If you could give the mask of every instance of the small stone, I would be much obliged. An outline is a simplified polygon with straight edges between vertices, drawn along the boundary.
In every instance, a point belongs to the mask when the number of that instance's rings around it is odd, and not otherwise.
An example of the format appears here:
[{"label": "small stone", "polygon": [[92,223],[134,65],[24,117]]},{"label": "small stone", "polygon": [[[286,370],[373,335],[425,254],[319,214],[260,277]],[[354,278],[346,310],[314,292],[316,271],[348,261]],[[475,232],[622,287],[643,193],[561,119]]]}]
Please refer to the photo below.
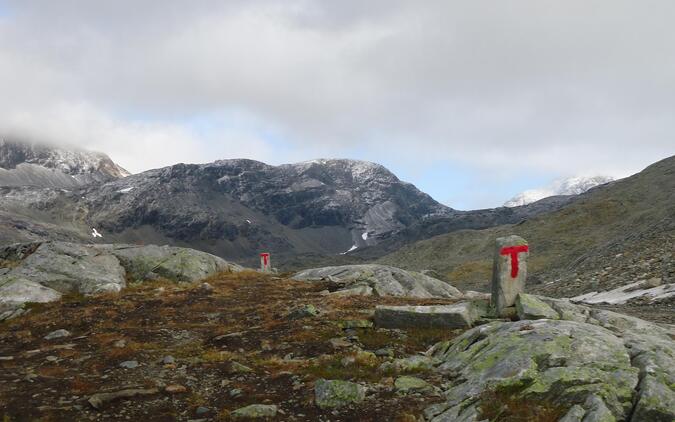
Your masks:
[{"label": "small stone", "polygon": [[128,369],[133,369],[139,366],[139,364],[137,361],[133,360],[131,361],[125,361],[119,364],[120,367]]},{"label": "small stone", "polygon": [[126,399],[138,396],[144,396],[157,394],[160,390],[154,389],[131,389],[105,393],[98,393],[91,396],[88,400],[89,404],[94,408],[98,410],[102,409],[107,403],[120,399]]},{"label": "small stone", "polygon": [[169,354],[162,359],[162,363],[166,365],[174,364],[175,362],[175,358]]},{"label": "small stone", "polygon": [[49,355],[51,356],[47,356],[45,359],[50,362],[55,362],[59,360],[57,356]]},{"label": "small stone", "polygon": [[312,317],[319,315],[318,309],[312,304],[304,305],[295,308],[290,311],[287,317],[292,320],[305,318]]},{"label": "small stone", "polygon": [[365,399],[365,388],[359,384],[340,380],[332,380],[318,379],[315,384],[315,401],[318,407],[322,409],[339,408],[354,403],[359,403]]},{"label": "small stone", "polygon": [[231,413],[231,416],[236,419],[241,418],[271,418],[276,417],[278,410],[276,405],[254,404],[247,406],[236,410]]},{"label": "small stone", "polygon": [[231,361],[230,372],[233,373],[248,373],[253,372],[253,369],[237,362],[235,361]]},{"label": "small stone", "polygon": [[171,384],[166,387],[165,390],[167,393],[174,394],[184,393],[187,392],[187,388],[185,386],[177,384]]},{"label": "small stone", "polygon": [[379,357],[393,357],[394,355],[394,351],[390,348],[382,348],[375,351],[374,354]]},{"label": "small stone", "polygon": [[401,376],[395,380],[395,387],[397,391],[404,393],[411,392],[415,392],[426,391],[432,389],[431,385],[425,381],[419,378],[410,376]]},{"label": "small stone", "polygon": [[338,322],[338,326],[343,329],[369,328],[372,328],[374,325],[372,321],[366,320],[360,319],[362,320],[345,320]]},{"label": "small stone", "polygon": [[127,343],[126,340],[125,340],[121,339],[123,340],[118,340],[113,343],[113,346],[116,348],[122,348],[126,347]]},{"label": "small stone", "polygon": [[337,349],[344,348],[352,347],[352,343],[343,338],[334,338],[329,340],[329,342],[333,348]]},{"label": "small stone", "polygon": [[71,336],[70,332],[64,329],[61,329],[54,331],[45,336],[44,339],[49,340],[50,340],[67,337]]},{"label": "small stone", "polygon": [[267,341],[266,339],[261,341],[260,346],[261,350],[266,351],[272,351],[273,349],[272,344],[268,339]]},{"label": "small stone", "polygon": [[236,388],[229,391],[229,394],[231,398],[235,398],[241,396],[243,393],[244,392],[240,389]]},{"label": "small stone", "polygon": [[198,406],[195,412],[198,416],[204,415],[210,412],[210,409],[206,407],[202,406]]},{"label": "small stone", "polygon": [[201,290],[206,291],[204,292],[210,293],[214,291],[214,287],[210,284],[206,282],[203,282],[201,286]]}]

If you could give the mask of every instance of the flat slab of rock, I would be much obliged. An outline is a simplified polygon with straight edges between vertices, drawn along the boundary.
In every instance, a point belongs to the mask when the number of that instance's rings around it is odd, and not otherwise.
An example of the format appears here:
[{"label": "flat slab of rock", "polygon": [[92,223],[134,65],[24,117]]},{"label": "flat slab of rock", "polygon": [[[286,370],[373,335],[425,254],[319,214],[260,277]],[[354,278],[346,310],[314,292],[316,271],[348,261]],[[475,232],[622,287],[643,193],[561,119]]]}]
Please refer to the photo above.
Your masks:
[{"label": "flat slab of rock", "polygon": [[293,279],[300,281],[327,281],[333,284],[337,294],[342,291],[346,295],[369,295],[423,298],[461,298],[462,294],[459,290],[447,283],[429,276],[416,272],[383,265],[367,264],[365,265],[352,265],[315,268],[302,271],[294,275]]},{"label": "flat slab of rock", "polygon": [[415,306],[377,306],[374,315],[376,326],[384,328],[466,328],[472,326],[477,317],[473,304],[469,301],[451,305]]},{"label": "flat slab of rock", "polygon": [[236,419],[244,419],[273,418],[277,415],[278,409],[276,405],[254,404],[247,406],[236,410],[231,413],[231,416]]}]

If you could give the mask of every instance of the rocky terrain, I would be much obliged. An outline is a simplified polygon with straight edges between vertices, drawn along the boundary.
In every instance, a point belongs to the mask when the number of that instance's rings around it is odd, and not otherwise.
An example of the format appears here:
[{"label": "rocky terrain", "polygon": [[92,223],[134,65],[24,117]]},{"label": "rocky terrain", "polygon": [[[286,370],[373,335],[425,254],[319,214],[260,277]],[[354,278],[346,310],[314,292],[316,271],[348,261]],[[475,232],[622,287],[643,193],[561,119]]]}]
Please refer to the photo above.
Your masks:
[{"label": "rocky terrain", "polygon": [[[675,177],[675,156],[660,162],[629,178],[596,187],[581,195],[551,197],[525,206],[461,212],[441,205],[377,164],[351,160],[319,160],[276,167],[250,160],[227,160],[201,165],[180,164],[131,176],[102,155],[0,143],[0,390],[0,414],[4,421],[73,420],[227,421],[231,420],[384,421],[672,422],[675,418]],[[528,263],[523,260],[519,284],[527,278],[527,294],[521,292],[503,309],[490,302],[488,291],[496,238],[516,233],[529,241]],[[231,262],[256,265],[258,251],[272,252],[273,266],[302,271],[260,273]],[[494,273],[519,274],[512,267]]]},{"label": "rocky terrain", "polygon": [[161,279],[183,282],[195,281],[223,271],[240,271],[241,267],[227,262],[218,257],[190,249],[171,247],[120,245],[84,245],[51,241],[23,244],[15,244],[0,249],[0,321],[18,316],[27,311],[26,305],[32,303],[43,303],[58,300],[64,295],[73,294],[87,295],[119,292],[130,282]]},{"label": "rocky terrain", "polygon": [[[285,277],[246,271],[217,274],[199,282],[179,283],[163,280],[134,283],[122,291],[90,296],[68,295],[58,302],[30,305],[28,313],[0,324],[0,408],[5,420],[153,420],[416,421],[672,421],[674,413],[675,349],[673,326],[662,326],[620,314],[543,297],[520,295],[516,321],[490,319],[481,299],[393,297],[331,294],[331,281],[298,281]],[[388,309],[406,309],[418,316],[414,319],[394,318]],[[469,316],[460,310],[474,308]],[[438,316],[453,313],[453,319]]]}]

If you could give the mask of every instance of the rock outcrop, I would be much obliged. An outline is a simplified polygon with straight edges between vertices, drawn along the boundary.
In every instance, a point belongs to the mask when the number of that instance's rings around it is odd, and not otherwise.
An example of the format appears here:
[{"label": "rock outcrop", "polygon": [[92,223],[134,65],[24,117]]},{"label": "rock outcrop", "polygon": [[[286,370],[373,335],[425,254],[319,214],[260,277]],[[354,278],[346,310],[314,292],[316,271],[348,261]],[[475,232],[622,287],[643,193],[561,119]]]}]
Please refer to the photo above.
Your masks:
[{"label": "rock outcrop", "polygon": [[454,340],[437,344],[426,353],[437,362],[435,370],[446,376],[450,382],[445,394],[446,402],[426,408],[426,417],[432,421],[478,421],[488,393],[508,392],[524,400],[532,400],[568,409],[564,420],[589,421],[672,421],[675,415],[675,343],[672,330],[632,317],[612,312],[575,305],[567,301],[542,297],[525,297],[536,301],[537,312],[527,312],[523,316],[533,315],[538,318],[547,312],[555,312],[557,319],[522,320],[514,322],[495,321],[468,331]]},{"label": "rock outcrop", "polygon": [[102,245],[85,245],[61,242],[46,242],[40,243],[11,245],[0,250],[0,267],[5,267],[0,279],[0,320],[21,314],[23,304],[29,302],[48,302],[57,300],[65,293],[93,294],[119,291],[126,286],[127,280],[139,281],[162,278],[178,282],[192,282],[222,271],[239,271],[241,267],[227,262],[216,256],[190,249],[164,246]]},{"label": "rock outcrop", "polygon": [[370,295],[403,297],[426,298],[442,297],[447,298],[462,298],[462,293],[451,285],[447,283],[420,273],[383,265],[365,264],[327,267],[304,270],[294,275],[294,279],[300,281],[327,281],[331,283],[331,290],[338,294]]}]

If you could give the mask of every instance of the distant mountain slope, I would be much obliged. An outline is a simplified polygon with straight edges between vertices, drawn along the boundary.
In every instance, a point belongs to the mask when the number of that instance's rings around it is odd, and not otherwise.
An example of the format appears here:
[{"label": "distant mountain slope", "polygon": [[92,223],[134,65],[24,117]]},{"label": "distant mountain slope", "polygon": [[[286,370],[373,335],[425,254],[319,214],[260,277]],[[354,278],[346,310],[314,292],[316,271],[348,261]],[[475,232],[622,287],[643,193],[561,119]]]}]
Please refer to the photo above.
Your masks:
[{"label": "distant mountain slope", "polygon": [[[334,255],[372,244],[422,219],[450,214],[453,210],[437,202],[408,183],[403,182],[385,168],[373,163],[351,160],[319,160],[289,165],[273,166],[250,160],[225,160],[203,165],[180,164],[66,192],[56,189],[7,189],[0,209],[25,222],[11,226],[20,231],[17,227],[39,228],[48,223],[60,226],[59,237],[63,227],[69,226],[89,241],[120,241],[187,245],[231,258],[253,257],[260,250],[268,250],[278,255],[317,254]],[[103,239],[93,238],[93,229],[103,235]],[[4,230],[11,239],[12,228]]]},{"label": "distant mountain slope", "polygon": [[127,171],[115,163],[105,154],[80,150],[68,149],[45,145],[26,143],[0,139],[0,186],[30,186],[43,187],[70,188],[96,182],[104,182],[125,177],[129,175]]},{"label": "distant mountain slope", "polygon": [[544,188],[528,190],[517,195],[504,204],[505,207],[514,207],[526,205],[548,197],[566,195],[578,195],[585,192],[594,187],[608,183],[615,179],[607,176],[594,176],[590,177],[580,176],[559,180]]},{"label": "distant mountain slope", "polygon": [[[544,283],[535,288],[559,294],[577,294],[631,282],[638,278],[661,277],[663,282],[672,282],[675,278],[675,258],[674,254],[675,232],[673,221],[675,217],[675,157],[670,157],[652,165],[636,175],[591,190],[559,210],[537,216],[516,225],[504,225],[481,230],[462,230],[413,243],[381,259],[381,263],[395,263],[400,267],[416,270],[432,269],[442,274],[459,287],[486,288],[491,270],[492,250],[495,238],[507,234],[518,234],[531,242],[531,281]],[[629,265],[633,270],[624,271]],[[632,264],[621,265],[629,260]]]}]

